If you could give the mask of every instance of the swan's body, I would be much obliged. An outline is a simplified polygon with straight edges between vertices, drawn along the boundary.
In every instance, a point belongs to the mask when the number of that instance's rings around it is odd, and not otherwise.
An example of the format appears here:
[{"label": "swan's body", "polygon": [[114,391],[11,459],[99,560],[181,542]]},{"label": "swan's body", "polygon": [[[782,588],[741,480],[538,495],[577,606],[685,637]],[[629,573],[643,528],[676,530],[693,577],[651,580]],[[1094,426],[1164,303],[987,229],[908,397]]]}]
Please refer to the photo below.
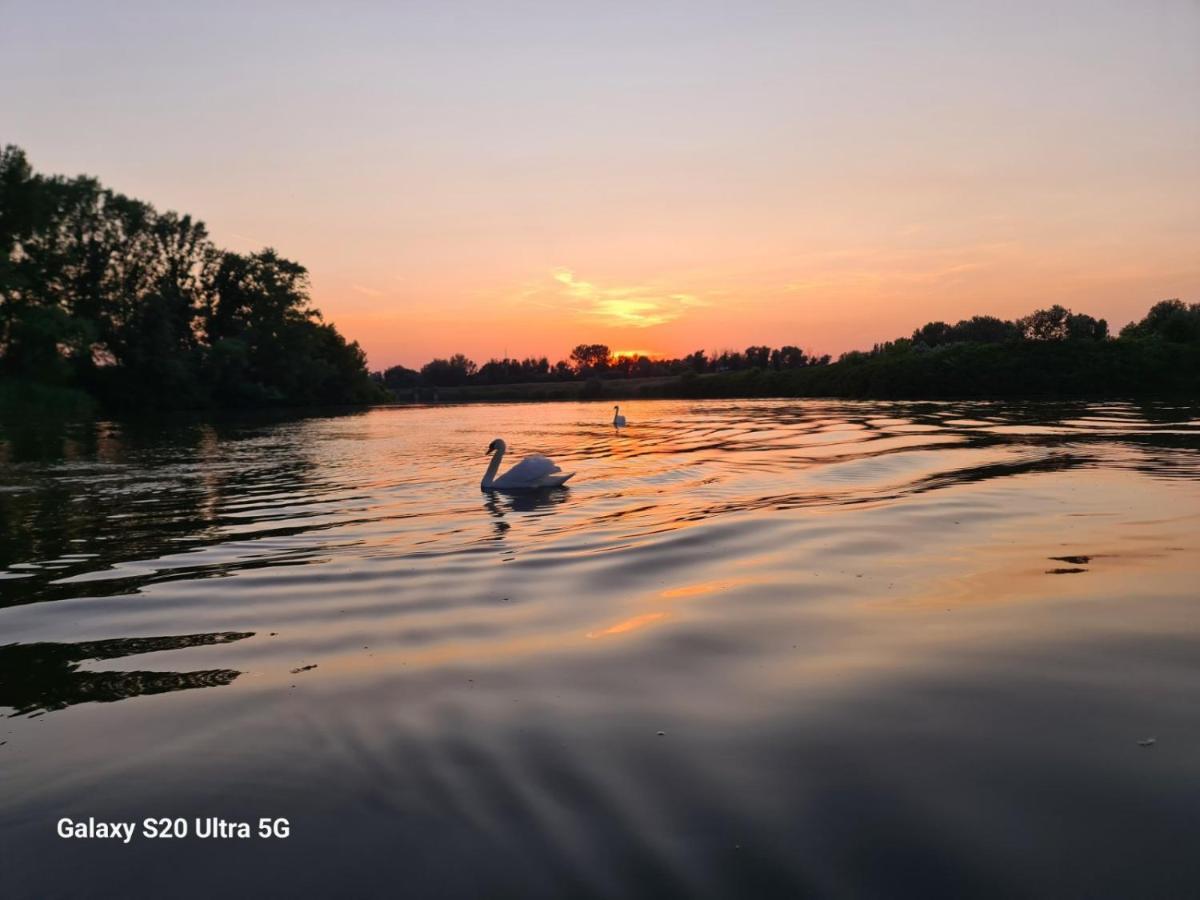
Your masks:
[{"label": "swan's body", "polygon": [[502,475],[496,476],[506,449],[506,443],[497,437],[489,446],[486,453],[492,456],[481,483],[481,490],[520,491],[561,487],[574,473],[563,474],[560,467],[547,457],[539,454],[527,456]]},{"label": "swan's body", "polygon": [[622,427],[626,425],[626,416],[619,414],[619,406],[614,406],[614,414],[613,423],[614,427]]}]

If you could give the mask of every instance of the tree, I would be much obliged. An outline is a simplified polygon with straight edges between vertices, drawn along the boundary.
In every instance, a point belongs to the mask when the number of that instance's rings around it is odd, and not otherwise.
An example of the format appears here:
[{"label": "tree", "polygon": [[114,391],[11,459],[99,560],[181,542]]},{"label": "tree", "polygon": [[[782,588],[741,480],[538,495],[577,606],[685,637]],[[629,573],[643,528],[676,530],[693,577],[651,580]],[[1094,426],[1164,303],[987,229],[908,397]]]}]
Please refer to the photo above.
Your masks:
[{"label": "tree", "polygon": [[521,361],[520,368],[520,373],[523,380],[545,380],[550,375],[550,365],[547,357],[544,356],[540,357],[528,357]]},{"label": "tree", "polygon": [[384,386],[391,390],[399,390],[410,389],[419,385],[421,377],[419,372],[407,368],[402,365],[397,365],[384,370],[381,375],[380,379]]},{"label": "tree", "polygon": [[961,320],[950,329],[950,340],[982,343],[998,343],[1019,339],[1020,333],[1015,323],[986,315],[977,315],[968,320]]},{"label": "tree", "polygon": [[1071,314],[1067,320],[1067,338],[1071,340],[1105,340],[1108,336],[1108,326],[1105,319],[1096,319],[1089,315],[1083,314]]},{"label": "tree", "polygon": [[1069,335],[1068,321],[1071,314],[1069,310],[1060,305],[1056,304],[1047,309],[1038,310],[1018,320],[1016,324],[1021,334],[1025,339],[1043,341],[1064,341]]},{"label": "tree", "polygon": [[1138,322],[1127,325],[1121,332],[1122,338],[1156,338],[1178,343],[1200,342],[1200,303],[1185,304],[1179,299],[1162,300],[1152,306],[1145,317]]},{"label": "tree", "polygon": [[755,368],[766,368],[769,364],[770,360],[771,348],[764,346],[752,346],[745,348],[744,355],[749,366]]},{"label": "tree", "polygon": [[0,371],[39,381],[69,383],[95,392],[112,405],[130,407],[198,407],[214,402],[229,404],[359,402],[374,395],[361,348],[345,339],[310,306],[306,269],[268,250],[246,256],[222,252],[212,244],[202,223],[189,216],[165,212],[102,187],[96,179],[35,175],[20,149],[9,147],[0,152]]},{"label": "tree", "polygon": [[784,369],[793,369],[800,368],[806,365],[807,360],[807,356],[800,348],[788,345],[779,349],[778,364],[777,368]]},{"label": "tree", "polygon": [[576,373],[584,373],[588,371],[602,371],[608,368],[610,357],[610,350],[608,346],[603,344],[579,344],[571,352],[570,357],[575,365]]},{"label": "tree", "polygon": [[437,386],[460,386],[466,383],[475,373],[477,368],[475,363],[459,352],[448,359],[435,359],[425,365],[421,371],[422,378],[430,384]]},{"label": "tree", "polygon": [[928,323],[914,331],[911,338],[913,344],[922,344],[931,348],[950,342],[953,335],[953,330],[947,323],[940,321]]},{"label": "tree", "polygon": [[654,363],[650,358],[645,355],[638,355],[632,366],[632,374],[636,377],[647,377],[654,373]]},{"label": "tree", "polygon": [[740,370],[746,367],[746,360],[742,353],[735,350],[722,350],[714,360],[713,364],[717,371],[735,371]]}]

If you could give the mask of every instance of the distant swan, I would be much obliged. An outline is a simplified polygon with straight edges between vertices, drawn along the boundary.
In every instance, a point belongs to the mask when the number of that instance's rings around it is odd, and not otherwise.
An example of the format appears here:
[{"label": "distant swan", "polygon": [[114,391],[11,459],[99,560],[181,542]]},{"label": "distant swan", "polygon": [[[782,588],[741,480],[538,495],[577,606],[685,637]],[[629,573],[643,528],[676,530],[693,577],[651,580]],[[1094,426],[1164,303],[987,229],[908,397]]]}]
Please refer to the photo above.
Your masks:
[{"label": "distant swan", "polygon": [[626,416],[619,414],[619,405],[614,406],[614,414],[613,423],[614,427],[622,427],[626,425]]},{"label": "distant swan", "polygon": [[561,474],[561,468],[548,458],[539,454],[527,456],[498,478],[496,475],[507,448],[503,439],[497,438],[488,447],[486,453],[492,456],[481,483],[481,490],[517,491],[561,487],[574,473]]}]

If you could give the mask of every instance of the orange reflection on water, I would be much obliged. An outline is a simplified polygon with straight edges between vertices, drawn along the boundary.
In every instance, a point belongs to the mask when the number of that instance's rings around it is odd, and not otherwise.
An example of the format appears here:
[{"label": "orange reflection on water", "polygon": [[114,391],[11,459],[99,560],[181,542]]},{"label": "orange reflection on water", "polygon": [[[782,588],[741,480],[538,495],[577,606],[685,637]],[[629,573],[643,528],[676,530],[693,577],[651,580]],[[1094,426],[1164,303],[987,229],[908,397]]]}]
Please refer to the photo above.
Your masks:
[{"label": "orange reflection on water", "polygon": [[668,614],[664,612],[655,612],[636,616],[616,624],[600,631],[587,633],[587,638],[598,638],[618,634],[622,634],[637,630],[653,622],[667,618]]},{"label": "orange reflection on water", "polygon": [[674,599],[687,598],[720,592],[749,583],[750,579],[722,579],[703,582],[665,590],[658,595],[665,599]]}]

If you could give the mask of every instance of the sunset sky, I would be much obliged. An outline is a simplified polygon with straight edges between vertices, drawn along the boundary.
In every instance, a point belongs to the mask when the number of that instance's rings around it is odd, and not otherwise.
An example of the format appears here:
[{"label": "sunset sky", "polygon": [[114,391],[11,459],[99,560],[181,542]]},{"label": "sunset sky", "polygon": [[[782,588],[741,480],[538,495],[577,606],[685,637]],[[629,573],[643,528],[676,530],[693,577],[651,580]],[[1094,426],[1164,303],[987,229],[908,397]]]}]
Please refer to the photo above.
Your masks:
[{"label": "sunset sky", "polygon": [[461,351],[480,361],[505,354],[562,357],[580,341],[669,355],[784,342],[831,354],[907,333],[926,320],[990,313],[1010,317],[1056,302],[1123,324],[1163,297],[1200,300],[1200,2],[1172,2],[648,2],[202,3],[0,2],[0,142],[22,145],[39,171],[94,174],[119,191],[203,218],[217,244],[243,251],[269,245],[310,267],[315,304],[381,368]]}]

